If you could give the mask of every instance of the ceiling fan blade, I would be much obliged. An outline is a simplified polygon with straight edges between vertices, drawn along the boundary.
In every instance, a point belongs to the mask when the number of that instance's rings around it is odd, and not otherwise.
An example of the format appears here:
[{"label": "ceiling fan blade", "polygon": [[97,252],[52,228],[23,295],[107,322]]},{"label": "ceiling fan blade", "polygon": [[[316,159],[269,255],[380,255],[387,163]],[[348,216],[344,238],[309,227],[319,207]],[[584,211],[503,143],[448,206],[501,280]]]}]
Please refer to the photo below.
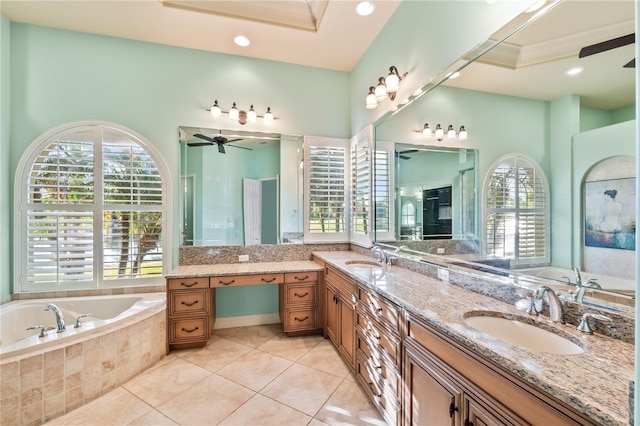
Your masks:
[{"label": "ceiling fan blade", "polygon": [[636,59],[635,58],[633,59],[623,66],[625,68],[635,68],[635,63]]},{"label": "ceiling fan blade", "polygon": [[579,53],[579,58],[581,58],[599,53],[616,48],[624,46],[631,44],[635,42],[635,33],[634,33],[619,37],[602,42],[587,46],[582,48]]},{"label": "ceiling fan blade", "polygon": [[222,143],[218,143],[218,149],[219,153],[225,154],[226,152],[224,146],[224,144]]},{"label": "ceiling fan blade", "polygon": [[253,149],[246,147],[245,147],[234,145],[226,145],[230,147],[237,148],[247,150],[253,151],[251,150]]},{"label": "ceiling fan blade", "polygon": [[213,143],[217,142],[214,139],[202,134],[196,133],[198,134],[194,134],[194,137],[208,141],[212,143]]},{"label": "ceiling fan blade", "polygon": [[211,142],[191,142],[186,144],[188,145],[186,146],[190,147],[209,146],[214,144]]}]

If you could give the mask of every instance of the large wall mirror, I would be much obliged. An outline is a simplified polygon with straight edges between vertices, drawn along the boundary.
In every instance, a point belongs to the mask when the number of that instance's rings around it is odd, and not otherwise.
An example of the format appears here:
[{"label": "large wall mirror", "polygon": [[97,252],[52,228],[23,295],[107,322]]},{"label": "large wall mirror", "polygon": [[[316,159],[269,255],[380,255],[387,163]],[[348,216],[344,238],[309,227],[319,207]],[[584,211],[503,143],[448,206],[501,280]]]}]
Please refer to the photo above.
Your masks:
[{"label": "large wall mirror", "polygon": [[[634,159],[635,155],[635,43],[615,43],[608,40],[635,33],[634,1],[583,1],[565,0],[551,4],[544,14],[535,16],[539,12],[523,13],[484,43],[427,84],[405,104],[379,120],[375,128],[377,147],[393,144],[395,152],[395,219],[397,226],[392,238],[387,229],[376,232],[376,243],[404,246],[409,253],[453,267],[463,267],[535,281],[539,279],[557,286],[565,298],[630,310],[622,305],[633,306],[635,294],[635,250],[628,247],[590,247],[585,241],[588,225],[588,193],[591,181],[635,179]],[[547,217],[548,240],[542,248],[548,262],[538,265],[510,262],[509,256],[496,256],[487,249],[487,180],[497,161],[514,152],[540,166],[548,182],[545,204],[541,209]],[[440,155],[439,150],[475,155],[473,192],[467,184],[467,197],[456,195],[456,184],[463,159],[448,166],[450,177],[441,179],[437,188],[451,187],[453,192],[453,211],[467,211],[466,227],[455,233],[455,213],[452,217],[452,232],[440,234],[441,240],[424,232],[424,216],[417,227],[420,215],[408,215],[413,203],[419,210],[418,193],[427,194],[423,185],[439,179],[430,176],[436,167],[423,167],[423,177],[412,175],[412,187],[401,185],[403,170],[414,160],[401,157]],[[439,124],[446,130],[451,123],[456,131],[463,125],[468,132],[468,140],[426,137],[420,132],[426,123],[433,129]],[[614,270],[599,271],[594,259],[608,255]],[[595,173],[609,163],[618,165],[618,173]],[[578,279],[591,285],[584,298],[575,284]],[[578,58],[581,47],[593,46],[589,55]],[[626,231],[635,233],[635,214]],[[566,72],[578,66],[582,72],[572,76]],[[466,209],[464,202],[470,200],[476,211]],[[445,218],[448,210],[439,209]],[[581,272],[580,279],[572,267]]]},{"label": "large wall mirror", "polygon": [[[301,136],[254,132],[228,131],[220,129],[186,127],[179,127],[181,185],[183,192],[181,199],[181,246],[213,246],[302,243],[302,174],[299,166],[303,157]],[[287,182],[285,191],[281,182]]]}]

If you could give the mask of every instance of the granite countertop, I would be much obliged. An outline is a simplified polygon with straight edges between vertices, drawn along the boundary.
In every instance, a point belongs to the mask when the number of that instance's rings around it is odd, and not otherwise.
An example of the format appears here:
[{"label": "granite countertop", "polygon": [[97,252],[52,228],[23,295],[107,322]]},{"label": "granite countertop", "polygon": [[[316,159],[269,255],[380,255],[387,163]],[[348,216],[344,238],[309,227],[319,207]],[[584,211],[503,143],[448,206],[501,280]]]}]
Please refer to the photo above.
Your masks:
[{"label": "granite countertop", "polygon": [[[634,345],[598,334],[588,335],[578,332],[573,325],[549,323],[546,317],[530,317],[512,305],[394,265],[378,271],[346,264],[350,261],[365,260],[371,261],[370,257],[352,252],[314,252],[314,255],[356,279],[360,283],[383,295],[454,340],[502,366],[517,376],[552,395],[598,422],[609,425],[629,425],[629,382],[634,376]],[[479,332],[464,323],[465,314],[481,311],[523,317],[527,321],[536,321],[542,328],[552,329],[582,347],[585,352],[575,355],[556,355],[534,351],[505,343],[500,340]]]},{"label": "granite countertop", "polygon": [[276,273],[301,272],[307,272],[322,271],[323,267],[312,261],[308,260],[306,261],[257,262],[222,264],[184,265],[176,268],[165,275],[165,279],[180,278],[187,278],[217,276],[250,275]]}]

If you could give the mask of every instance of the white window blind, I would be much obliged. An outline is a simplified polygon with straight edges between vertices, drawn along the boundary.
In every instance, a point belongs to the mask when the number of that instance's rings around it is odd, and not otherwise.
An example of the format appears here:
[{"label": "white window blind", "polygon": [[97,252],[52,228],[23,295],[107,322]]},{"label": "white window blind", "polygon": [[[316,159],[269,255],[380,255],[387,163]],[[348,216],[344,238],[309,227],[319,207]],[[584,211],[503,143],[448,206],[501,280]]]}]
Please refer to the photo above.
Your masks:
[{"label": "white window blind", "polygon": [[488,256],[512,259],[513,263],[533,264],[546,262],[548,258],[547,194],[545,181],[541,173],[532,163],[525,159],[517,156],[510,156],[503,159],[494,169],[488,181],[487,194],[486,248]]},{"label": "white window blind", "polygon": [[368,235],[370,230],[369,216],[370,214],[370,182],[371,172],[368,140],[363,141],[353,140],[351,148],[351,186],[352,192],[351,196],[352,204],[352,227],[351,232],[355,234]]},{"label": "white window blind", "polygon": [[24,246],[26,254],[23,273],[26,283],[24,290],[64,288],[97,288],[110,281],[115,285],[128,285],[145,284],[144,278],[162,278],[162,227],[164,207],[160,172],[150,154],[126,133],[112,129],[86,128],[58,136],[36,155],[30,164],[26,181],[27,203],[24,211],[25,235]]},{"label": "white window blind", "polygon": [[394,225],[394,209],[394,161],[393,163],[394,143],[376,141],[374,153],[374,178],[373,182],[374,188],[375,241],[384,241],[395,240]]}]

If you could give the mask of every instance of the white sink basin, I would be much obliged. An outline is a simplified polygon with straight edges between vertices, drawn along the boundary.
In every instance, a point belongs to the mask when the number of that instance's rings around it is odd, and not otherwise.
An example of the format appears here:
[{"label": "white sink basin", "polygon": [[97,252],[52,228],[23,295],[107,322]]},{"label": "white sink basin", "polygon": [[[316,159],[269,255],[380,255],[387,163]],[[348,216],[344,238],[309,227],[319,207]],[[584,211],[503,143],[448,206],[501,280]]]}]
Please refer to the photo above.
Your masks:
[{"label": "white sink basin", "polygon": [[503,341],[508,344],[525,348],[535,352],[542,352],[559,355],[570,355],[583,353],[584,349],[570,340],[555,333],[533,325],[513,319],[501,317],[481,315],[471,315],[463,320],[467,325],[483,333],[494,337]]},{"label": "white sink basin", "polygon": [[365,268],[371,269],[376,268],[382,268],[384,265],[380,263],[374,261],[358,260],[354,260],[352,261],[348,261],[344,264],[350,267]]}]

